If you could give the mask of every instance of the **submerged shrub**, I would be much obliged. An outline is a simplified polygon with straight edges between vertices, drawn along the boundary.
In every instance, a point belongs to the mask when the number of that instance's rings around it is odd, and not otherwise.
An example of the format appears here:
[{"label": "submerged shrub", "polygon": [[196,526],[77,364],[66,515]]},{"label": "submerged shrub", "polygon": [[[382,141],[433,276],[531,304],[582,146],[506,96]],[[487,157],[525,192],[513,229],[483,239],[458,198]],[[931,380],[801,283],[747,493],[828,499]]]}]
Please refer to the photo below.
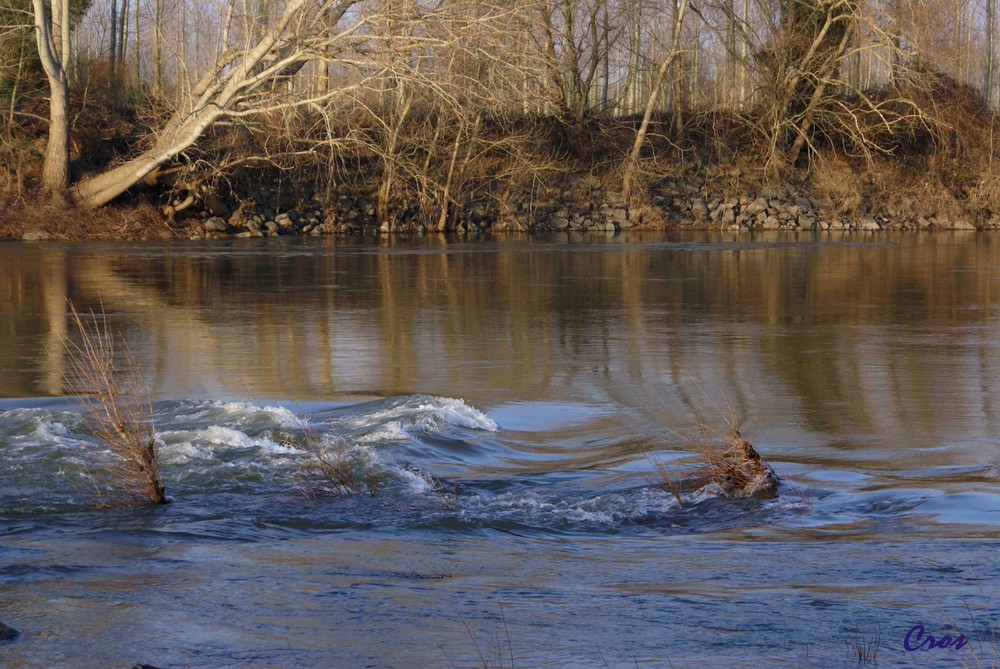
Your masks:
[{"label": "submerged shrub", "polygon": [[385,476],[376,469],[372,460],[364,448],[351,449],[345,441],[341,440],[328,444],[308,426],[303,426],[301,438],[289,440],[291,445],[305,452],[306,456],[302,461],[299,477],[301,490],[309,497],[324,495],[342,496],[358,494],[377,495],[385,483]]},{"label": "submerged shrub", "polygon": [[135,360],[127,350],[118,351],[104,315],[91,312],[85,318],[70,304],[73,322],[80,337],[79,343],[67,337],[66,346],[69,357],[69,383],[72,393],[83,406],[83,418],[88,429],[107,452],[92,451],[86,471],[94,501],[101,507],[130,506],[167,502],[161,476],[151,399]]},{"label": "submerged shrub", "polygon": [[680,503],[682,493],[705,489],[711,486],[723,497],[735,497],[773,498],[777,496],[779,480],[774,471],[762,458],[750,442],[743,438],[738,427],[734,425],[722,448],[714,441],[702,438],[695,446],[704,458],[705,463],[677,471],[669,468],[663,463],[651,457],[663,487],[671,491]]}]

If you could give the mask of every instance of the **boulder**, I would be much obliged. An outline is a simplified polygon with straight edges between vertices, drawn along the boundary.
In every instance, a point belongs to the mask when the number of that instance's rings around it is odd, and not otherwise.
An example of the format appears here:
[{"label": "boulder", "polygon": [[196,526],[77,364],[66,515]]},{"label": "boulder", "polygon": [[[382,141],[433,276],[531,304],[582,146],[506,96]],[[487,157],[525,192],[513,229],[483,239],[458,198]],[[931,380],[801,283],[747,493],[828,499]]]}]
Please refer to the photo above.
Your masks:
[{"label": "boulder", "polygon": [[767,199],[763,197],[759,197],[750,204],[748,206],[745,212],[746,216],[750,218],[756,217],[759,214],[765,212],[768,208],[769,204]]},{"label": "boulder", "polygon": [[227,224],[225,220],[218,216],[213,216],[205,221],[203,225],[204,232],[225,232],[227,229]]},{"label": "boulder", "polygon": [[703,198],[696,198],[691,204],[691,212],[694,217],[701,219],[707,216],[709,211],[707,204]]},{"label": "boulder", "polygon": [[213,191],[209,191],[203,198],[204,209],[213,215],[225,218],[229,218],[232,212],[225,202]]},{"label": "boulder", "polygon": [[4,642],[11,641],[15,639],[19,636],[19,632],[15,629],[8,626],[0,622],[0,642]]}]

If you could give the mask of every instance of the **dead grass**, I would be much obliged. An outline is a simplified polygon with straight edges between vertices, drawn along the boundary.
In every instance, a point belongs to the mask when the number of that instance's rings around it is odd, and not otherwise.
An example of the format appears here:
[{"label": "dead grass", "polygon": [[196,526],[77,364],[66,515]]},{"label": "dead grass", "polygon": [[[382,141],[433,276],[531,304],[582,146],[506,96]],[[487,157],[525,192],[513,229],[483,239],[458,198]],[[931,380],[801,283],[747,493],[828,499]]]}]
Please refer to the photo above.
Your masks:
[{"label": "dead grass", "polygon": [[[189,227],[183,223],[172,224],[153,206],[145,203],[117,204],[95,210],[88,210],[52,201],[51,197],[36,190],[25,194],[20,201],[0,208],[0,240],[20,240],[27,232],[44,232],[51,241],[105,240],[124,241],[155,239],[161,240],[187,238],[189,234]],[[0,197],[0,202],[9,198]]]},{"label": "dead grass", "polygon": [[840,156],[829,154],[825,154],[816,161],[810,176],[810,185],[813,192],[830,199],[836,207],[838,213],[851,215],[855,213],[862,203],[862,195],[864,191],[862,180],[856,167]]},{"label": "dead grass", "polygon": [[877,663],[877,657],[882,641],[882,631],[880,626],[876,625],[875,630],[869,634],[862,632],[857,626],[848,636],[848,643],[849,655],[857,660],[859,666],[862,666]]},{"label": "dead grass", "polygon": [[151,400],[140,374],[137,363],[127,350],[118,352],[104,313],[96,314],[92,311],[83,316],[70,304],[73,321],[80,336],[80,343],[67,339],[66,346],[69,356],[69,381],[73,394],[84,407],[84,420],[89,430],[107,452],[94,453],[94,462],[87,467],[90,492],[99,507],[132,506],[167,502],[160,470]]},{"label": "dead grass", "polygon": [[465,625],[466,631],[472,643],[482,669],[515,669],[515,660],[512,640],[505,613],[502,603],[498,603],[502,625],[502,634],[498,631],[494,632],[491,639],[487,634],[487,641],[481,642],[479,637],[466,621]]}]

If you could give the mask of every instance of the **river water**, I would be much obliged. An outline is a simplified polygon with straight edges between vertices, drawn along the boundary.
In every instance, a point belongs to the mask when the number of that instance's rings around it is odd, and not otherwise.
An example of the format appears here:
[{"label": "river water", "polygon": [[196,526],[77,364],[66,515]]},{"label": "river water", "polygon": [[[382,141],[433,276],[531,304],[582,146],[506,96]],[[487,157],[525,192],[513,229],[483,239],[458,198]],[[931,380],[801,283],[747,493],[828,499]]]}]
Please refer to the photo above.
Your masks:
[{"label": "river water", "polygon": [[[146,661],[161,667],[855,667],[858,645],[878,638],[881,666],[990,666],[999,659],[992,634],[1000,577],[1000,235],[940,233],[869,236],[657,234],[569,242],[560,238],[495,241],[310,241],[0,246],[0,620],[22,632],[16,642],[0,644],[0,667],[113,668]],[[130,348],[151,388],[170,506],[97,511],[88,504],[84,475],[92,439],[67,391],[63,337],[75,338],[66,303],[105,311],[109,328]],[[777,500],[726,500],[705,492],[675,497],[656,482],[654,462],[670,467],[690,462],[699,431],[724,432],[734,420],[784,481]],[[300,491],[302,452],[292,444],[301,433],[349,447],[358,464],[386,479],[380,494],[307,497]],[[904,650],[904,636],[917,623],[933,636],[964,634],[971,642],[963,649]],[[448,482],[444,494],[416,470]]]}]

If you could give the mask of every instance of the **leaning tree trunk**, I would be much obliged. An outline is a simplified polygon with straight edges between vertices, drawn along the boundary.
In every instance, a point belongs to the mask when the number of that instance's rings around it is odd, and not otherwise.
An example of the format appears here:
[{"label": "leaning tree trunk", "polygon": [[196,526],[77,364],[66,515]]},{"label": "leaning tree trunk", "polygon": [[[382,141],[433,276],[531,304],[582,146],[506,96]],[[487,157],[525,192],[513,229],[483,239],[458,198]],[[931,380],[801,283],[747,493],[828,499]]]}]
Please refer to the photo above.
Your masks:
[{"label": "leaning tree trunk", "polygon": [[223,113],[215,107],[207,107],[190,116],[175,115],[162,132],[154,147],[135,158],[111,170],[82,181],[74,188],[77,201],[84,206],[92,208],[101,206],[110,202],[162,165],[166,163],[194,144],[200,137]]},{"label": "leaning tree trunk", "polygon": [[50,88],[50,117],[48,142],[43,167],[42,183],[44,187],[54,191],[63,191],[69,186],[69,155],[70,151],[69,120],[69,94],[67,69],[66,65],[70,59],[70,27],[69,0],[52,0],[52,17],[48,14],[45,0],[33,0],[33,5],[38,51]]},{"label": "leaning tree trunk", "polygon": [[82,180],[74,190],[79,203],[87,207],[99,207],[113,200],[162,165],[193,145],[210,126],[221,118],[234,114],[250,115],[258,107],[246,101],[268,85],[286,80],[300,70],[304,64],[317,55],[316,44],[309,44],[309,36],[317,40],[337,23],[357,0],[289,0],[278,18],[250,49],[229,51],[218,55],[214,68],[201,79],[191,92],[190,100],[176,111],[159,134],[153,147],[127,162],[104,173]]}]

